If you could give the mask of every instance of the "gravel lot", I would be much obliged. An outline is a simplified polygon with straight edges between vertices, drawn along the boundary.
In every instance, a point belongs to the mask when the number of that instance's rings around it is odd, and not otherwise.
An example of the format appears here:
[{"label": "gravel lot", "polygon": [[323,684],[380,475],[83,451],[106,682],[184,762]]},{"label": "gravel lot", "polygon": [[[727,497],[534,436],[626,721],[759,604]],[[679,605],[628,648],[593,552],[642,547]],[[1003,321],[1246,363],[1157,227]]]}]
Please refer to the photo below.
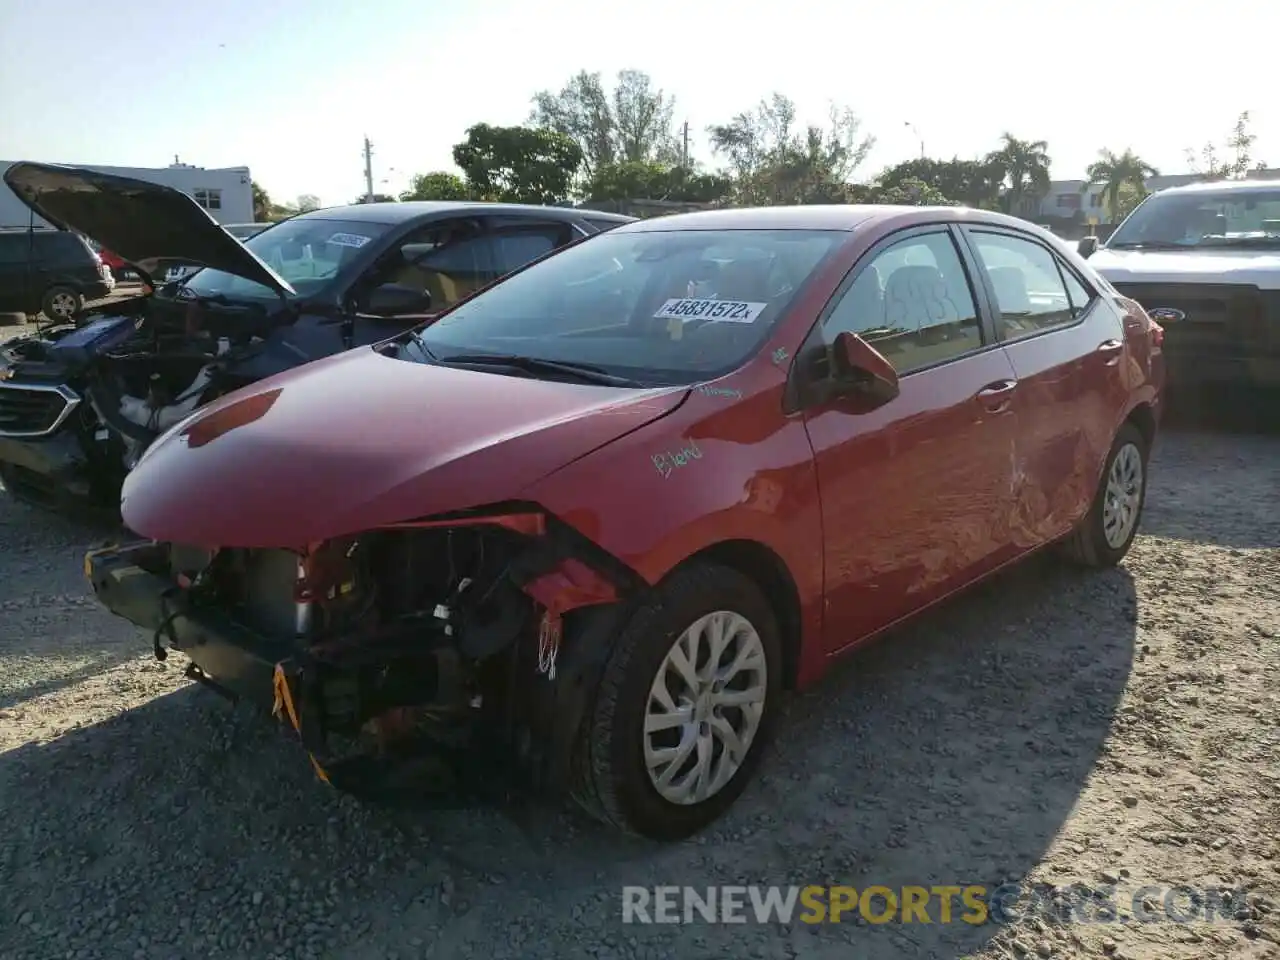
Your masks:
[{"label": "gravel lot", "polygon": [[[314,782],[304,758],[265,721],[181,680],[182,657],[152,661],[147,638],[97,609],[80,577],[80,558],[94,534],[3,501],[0,510],[0,954],[6,958],[448,957],[857,958],[1276,958],[1280,939],[1280,724],[1280,437],[1182,429],[1165,433],[1158,446],[1143,533],[1123,568],[1084,575],[1039,557],[853,659],[816,691],[793,699],[762,778],[716,830],[689,843],[665,848],[623,841],[567,811],[390,812],[358,806]],[[1007,881],[1250,886],[1232,918],[1211,925],[911,924],[625,926],[621,922],[621,886],[713,883],[994,884]]]}]

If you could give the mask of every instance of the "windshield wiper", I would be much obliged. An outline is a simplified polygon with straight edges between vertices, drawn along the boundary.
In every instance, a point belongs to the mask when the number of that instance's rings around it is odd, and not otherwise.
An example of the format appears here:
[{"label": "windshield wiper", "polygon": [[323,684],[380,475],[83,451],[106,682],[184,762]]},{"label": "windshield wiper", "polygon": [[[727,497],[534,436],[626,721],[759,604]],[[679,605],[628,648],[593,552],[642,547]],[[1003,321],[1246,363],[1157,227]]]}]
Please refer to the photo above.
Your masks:
[{"label": "windshield wiper", "polygon": [[614,375],[597,366],[564,361],[548,360],[534,357],[512,354],[458,354],[442,358],[436,361],[444,365],[458,364],[488,366],[501,366],[525,371],[531,373],[544,373],[568,375],[584,382],[606,385],[629,387],[642,386],[638,381]]}]

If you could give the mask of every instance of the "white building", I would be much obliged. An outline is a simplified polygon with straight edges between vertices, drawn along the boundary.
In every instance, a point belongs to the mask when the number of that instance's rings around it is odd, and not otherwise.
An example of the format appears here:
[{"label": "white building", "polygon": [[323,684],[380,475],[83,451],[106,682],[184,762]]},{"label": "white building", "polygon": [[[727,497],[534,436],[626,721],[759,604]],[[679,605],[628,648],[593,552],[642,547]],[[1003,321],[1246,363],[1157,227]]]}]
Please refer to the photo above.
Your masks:
[{"label": "white building", "polygon": [[[251,223],[254,218],[251,178],[248,166],[208,169],[178,162],[175,156],[175,162],[166,168],[137,168],[82,164],[71,164],[102,173],[123,176],[173,187],[190,196],[216,220],[222,224]],[[31,221],[31,212],[6,185],[0,182],[0,227],[27,227]],[[0,161],[0,170],[7,170],[13,161]],[[36,226],[48,226],[38,216],[35,220]]]}]

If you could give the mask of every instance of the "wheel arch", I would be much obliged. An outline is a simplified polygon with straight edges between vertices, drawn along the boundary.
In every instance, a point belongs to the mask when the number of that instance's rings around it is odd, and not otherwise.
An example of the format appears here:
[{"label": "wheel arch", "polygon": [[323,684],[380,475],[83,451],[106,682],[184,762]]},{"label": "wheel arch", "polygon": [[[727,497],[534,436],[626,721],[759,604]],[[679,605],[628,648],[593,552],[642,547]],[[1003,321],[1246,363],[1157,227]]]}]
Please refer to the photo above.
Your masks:
[{"label": "wheel arch", "polygon": [[1153,406],[1145,401],[1136,405],[1126,416],[1124,423],[1133,424],[1142,435],[1147,445],[1149,453],[1154,442],[1157,429],[1157,420]]},{"label": "wheel arch", "polygon": [[740,538],[721,541],[705,546],[676,566],[663,579],[667,579],[677,571],[699,562],[710,562],[732,569],[753,581],[761,590],[778,620],[784,665],[783,686],[789,690],[795,689],[800,668],[803,630],[800,595],[795,581],[783,558],[766,544],[756,540]]}]

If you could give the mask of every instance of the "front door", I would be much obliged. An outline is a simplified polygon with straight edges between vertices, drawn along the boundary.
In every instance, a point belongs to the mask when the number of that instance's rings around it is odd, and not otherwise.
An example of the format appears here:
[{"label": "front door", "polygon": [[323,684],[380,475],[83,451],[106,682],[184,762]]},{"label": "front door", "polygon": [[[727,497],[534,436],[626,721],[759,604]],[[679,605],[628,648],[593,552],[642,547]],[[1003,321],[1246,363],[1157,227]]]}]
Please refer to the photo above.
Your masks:
[{"label": "front door", "polygon": [[1101,466],[1113,440],[1118,411],[1124,404],[1124,335],[1122,323],[1103,298],[1086,286],[1065,261],[1037,239],[1017,231],[968,226],[964,230],[988,287],[998,337],[1005,346],[1019,383],[1014,411],[1019,424],[1015,479],[1015,497],[1009,533],[1026,550],[1070,532],[1091,502]]},{"label": "front door", "polygon": [[823,507],[826,649],[833,653],[937,599],[1009,557],[1003,522],[1010,504],[1011,456],[1016,435],[1011,402],[1017,387],[1013,369],[978,309],[969,266],[953,228],[937,226],[895,235],[864,256],[829,303],[813,335],[830,343],[841,330],[855,332],[890,360],[901,377],[901,395],[871,413],[849,413],[835,404],[806,411],[806,423],[815,458]]}]

